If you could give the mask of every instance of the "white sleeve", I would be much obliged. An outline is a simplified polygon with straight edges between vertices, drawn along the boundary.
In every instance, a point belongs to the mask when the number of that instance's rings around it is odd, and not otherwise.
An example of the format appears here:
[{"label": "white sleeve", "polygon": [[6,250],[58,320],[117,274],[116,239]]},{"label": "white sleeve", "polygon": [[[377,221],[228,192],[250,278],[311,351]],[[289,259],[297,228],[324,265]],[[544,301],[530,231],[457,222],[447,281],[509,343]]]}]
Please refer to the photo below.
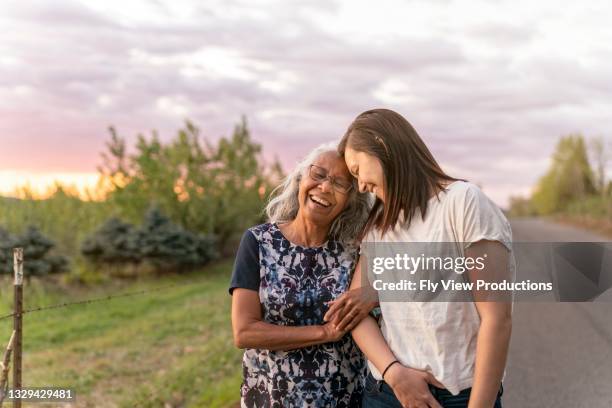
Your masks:
[{"label": "white sleeve", "polygon": [[457,214],[457,219],[461,221],[460,229],[459,233],[466,248],[472,244],[481,240],[488,240],[497,241],[503,244],[512,252],[512,234],[510,224],[503,213],[477,186],[470,183],[467,187],[463,199],[463,205],[458,206],[462,209],[462,214]]}]

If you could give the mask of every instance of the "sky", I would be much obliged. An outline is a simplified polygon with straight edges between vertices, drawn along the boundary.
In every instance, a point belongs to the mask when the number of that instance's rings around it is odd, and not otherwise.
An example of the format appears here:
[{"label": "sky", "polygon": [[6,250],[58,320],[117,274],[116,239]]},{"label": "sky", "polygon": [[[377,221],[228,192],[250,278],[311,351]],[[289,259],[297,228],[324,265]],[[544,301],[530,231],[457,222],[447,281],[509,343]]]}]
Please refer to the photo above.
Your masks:
[{"label": "sky", "polygon": [[188,117],[210,141],[230,134],[242,115],[246,116],[254,139],[262,144],[265,158],[279,157],[287,170],[317,144],[338,140],[356,115],[370,108],[383,107],[396,110],[409,120],[447,173],[477,183],[499,205],[506,206],[511,195],[528,194],[549,165],[549,159],[560,136],[579,131],[587,137],[603,137],[612,149],[612,3],[608,1],[569,2],[553,1],[511,1],[381,0],[374,3],[354,0],[256,1],[252,0],[158,1],[3,1],[0,28],[0,194],[6,194],[24,182],[41,189],[58,179],[82,187],[93,184],[111,125],[133,145],[137,134],[157,130],[162,140],[170,140]]}]

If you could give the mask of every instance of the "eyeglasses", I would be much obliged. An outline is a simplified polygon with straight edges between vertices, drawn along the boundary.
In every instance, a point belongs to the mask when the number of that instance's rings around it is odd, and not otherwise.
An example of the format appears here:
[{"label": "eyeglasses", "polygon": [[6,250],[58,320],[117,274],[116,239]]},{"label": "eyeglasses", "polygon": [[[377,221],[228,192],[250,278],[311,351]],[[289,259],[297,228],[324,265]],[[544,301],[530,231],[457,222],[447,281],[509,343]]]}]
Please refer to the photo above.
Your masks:
[{"label": "eyeglasses", "polygon": [[355,185],[351,182],[342,178],[332,177],[328,175],[328,170],[322,167],[312,164],[309,168],[309,177],[313,180],[320,183],[324,182],[325,180],[329,180],[335,191],[337,191],[343,194],[346,194],[350,192]]}]

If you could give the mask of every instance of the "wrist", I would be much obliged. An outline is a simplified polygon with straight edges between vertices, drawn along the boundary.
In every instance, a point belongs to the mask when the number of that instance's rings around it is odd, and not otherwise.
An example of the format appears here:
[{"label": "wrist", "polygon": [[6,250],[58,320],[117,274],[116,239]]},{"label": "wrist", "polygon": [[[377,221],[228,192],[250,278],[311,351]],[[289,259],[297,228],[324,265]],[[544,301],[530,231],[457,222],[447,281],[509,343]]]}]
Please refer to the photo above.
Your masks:
[{"label": "wrist", "polygon": [[315,326],[317,330],[317,333],[316,338],[318,342],[323,343],[327,342],[328,340],[327,329],[326,331],[325,325],[317,325],[319,326]]},{"label": "wrist", "polygon": [[393,388],[394,387],[396,383],[398,378],[398,374],[400,374],[402,365],[400,364],[402,363],[395,363],[388,368],[383,378],[383,380]]}]

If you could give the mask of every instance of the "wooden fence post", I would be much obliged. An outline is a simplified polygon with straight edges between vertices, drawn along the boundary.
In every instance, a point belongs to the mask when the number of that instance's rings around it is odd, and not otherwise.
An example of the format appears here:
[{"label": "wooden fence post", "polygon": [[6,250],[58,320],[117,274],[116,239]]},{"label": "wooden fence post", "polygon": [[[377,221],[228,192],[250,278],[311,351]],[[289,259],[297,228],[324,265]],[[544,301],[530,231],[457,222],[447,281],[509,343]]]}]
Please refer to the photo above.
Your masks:
[{"label": "wooden fence post", "polygon": [[[23,293],[23,248],[14,248],[14,328],[15,334],[14,343],[13,366],[13,390],[19,390],[22,386],[22,327]],[[13,408],[21,408],[21,399],[14,399],[13,404]]]},{"label": "wooden fence post", "polygon": [[11,353],[13,348],[13,344],[15,336],[15,331],[13,331],[3,357],[0,363],[0,406],[5,398],[5,389],[7,385],[8,379],[8,374],[10,362]]}]

